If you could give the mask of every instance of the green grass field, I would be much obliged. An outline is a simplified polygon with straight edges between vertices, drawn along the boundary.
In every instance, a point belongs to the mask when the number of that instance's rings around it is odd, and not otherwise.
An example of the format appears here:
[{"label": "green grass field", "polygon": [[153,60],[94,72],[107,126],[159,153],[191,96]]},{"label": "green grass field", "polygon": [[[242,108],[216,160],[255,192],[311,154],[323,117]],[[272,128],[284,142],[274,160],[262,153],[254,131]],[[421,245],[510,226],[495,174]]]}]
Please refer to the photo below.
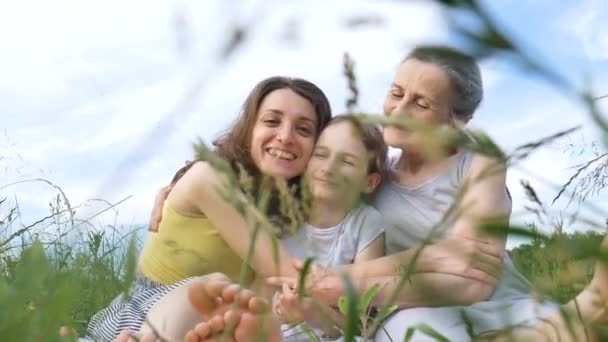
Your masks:
[{"label": "green grass field", "polygon": [[[109,303],[117,294],[126,289],[135,268],[136,253],[135,226],[130,233],[121,234],[111,227],[99,227],[96,233],[85,233],[69,232],[65,213],[58,212],[55,223],[45,226],[45,235],[34,226],[16,236],[7,232],[14,231],[14,217],[6,216],[0,222],[0,276],[0,335],[6,341],[49,341],[60,340],[58,332],[63,325],[73,328],[78,334],[82,334],[90,317]],[[573,261],[572,249],[583,248],[587,250],[597,247],[602,238],[601,234],[587,233],[568,234],[560,233],[545,239],[536,239],[530,244],[519,246],[510,252],[519,270],[536,285],[539,292],[561,303],[566,302],[582,289],[592,274],[592,260],[584,259]],[[12,211],[1,207],[4,216]],[[73,340],[75,335],[63,340]]]}]

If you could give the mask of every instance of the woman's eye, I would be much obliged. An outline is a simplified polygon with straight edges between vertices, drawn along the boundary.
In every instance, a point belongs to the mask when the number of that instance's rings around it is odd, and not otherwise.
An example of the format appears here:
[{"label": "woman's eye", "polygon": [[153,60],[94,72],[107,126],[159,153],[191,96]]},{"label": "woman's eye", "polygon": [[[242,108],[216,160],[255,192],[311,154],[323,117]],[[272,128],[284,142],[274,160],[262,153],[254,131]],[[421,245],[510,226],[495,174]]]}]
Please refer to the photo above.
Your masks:
[{"label": "woman's eye", "polygon": [[355,166],[356,164],[353,160],[347,159],[346,160],[345,158],[344,163],[350,166]]},{"label": "woman's eye", "polygon": [[417,102],[416,100],[416,105],[420,108],[425,109],[429,109],[429,105],[426,102],[419,100]]},{"label": "woman's eye", "polygon": [[306,137],[312,135],[312,129],[311,129],[307,127],[300,127],[298,130],[300,134]]},{"label": "woman's eye", "polygon": [[326,154],[322,152],[316,152],[312,154],[314,155],[313,156],[317,158],[326,158]]},{"label": "woman's eye", "polygon": [[403,93],[402,93],[395,91],[391,91],[390,94],[392,97],[397,98],[401,98],[403,97]]},{"label": "woman's eye", "polygon": [[272,126],[275,126],[281,123],[280,122],[278,119],[268,119],[264,120],[264,122],[266,125]]}]

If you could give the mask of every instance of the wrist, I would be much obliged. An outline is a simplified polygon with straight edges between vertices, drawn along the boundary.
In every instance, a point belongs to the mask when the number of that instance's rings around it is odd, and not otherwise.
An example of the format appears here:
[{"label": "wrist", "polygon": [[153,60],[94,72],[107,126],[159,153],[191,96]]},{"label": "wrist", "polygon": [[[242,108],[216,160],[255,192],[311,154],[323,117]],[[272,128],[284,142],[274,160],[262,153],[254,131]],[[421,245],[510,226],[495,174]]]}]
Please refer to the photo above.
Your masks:
[{"label": "wrist", "polygon": [[[324,280],[320,281],[313,297],[321,302],[330,305],[337,305],[339,298],[345,294],[345,289],[344,280],[341,276],[337,274],[327,276]],[[356,282],[354,278],[349,278],[354,285]]]},{"label": "wrist", "polygon": [[[422,248],[417,257],[413,257],[406,263],[402,265],[402,272],[407,271],[411,268],[411,272],[416,273],[421,273],[436,272],[440,270],[436,267],[440,258],[437,253],[437,247],[433,244],[425,244],[418,247],[418,248]],[[416,264],[411,265],[412,261]]]}]

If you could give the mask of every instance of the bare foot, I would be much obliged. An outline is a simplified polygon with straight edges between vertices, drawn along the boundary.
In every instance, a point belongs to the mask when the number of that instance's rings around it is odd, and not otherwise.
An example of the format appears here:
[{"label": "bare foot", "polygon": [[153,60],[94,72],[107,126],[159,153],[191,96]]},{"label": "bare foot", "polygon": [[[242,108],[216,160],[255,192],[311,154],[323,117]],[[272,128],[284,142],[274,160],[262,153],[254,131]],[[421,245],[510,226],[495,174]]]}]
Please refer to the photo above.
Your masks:
[{"label": "bare foot", "polygon": [[596,261],[593,278],[588,286],[576,297],[576,301],[571,301],[566,307],[572,307],[580,315],[584,322],[591,324],[595,324],[608,325],[608,258],[608,234],[602,242],[602,257]]},{"label": "bare foot", "polygon": [[597,317],[602,324],[608,324],[608,235],[606,235],[602,242],[601,251],[601,260],[596,261],[593,278],[589,286],[591,288],[599,295],[603,311],[601,317]]},{"label": "bare foot", "polygon": [[[249,310],[238,309],[228,311],[222,316],[215,316],[211,320],[197,324],[191,331],[186,334],[185,342],[249,342],[260,341],[279,342],[283,341],[279,323],[272,319],[272,317],[265,312],[256,312]],[[227,331],[231,331],[230,335]]]},{"label": "bare foot", "polygon": [[269,312],[269,306],[265,299],[258,297],[250,290],[241,289],[239,285],[224,282],[208,281],[192,282],[189,286],[189,298],[192,304],[208,320],[200,322],[186,334],[185,341],[190,342],[231,341],[240,342],[258,341],[262,340],[274,342],[282,341],[282,337],[279,324],[271,319]]},{"label": "bare foot", "polygon": [[129,340],[129,331],[127,330],[123,330],[116,338],[114,341],[115,342],[128,342]]},{"label": "bare foot", "polygon": [[256,297],[254,292],[248,289],[244,289],[239,285],[226,280],[219,280],[200,278],[196,278],[187,285],[188,289],[188,298],[193,307],[204,317],[208,319],[217,316],[221,316],[231,308],[237,308],[250,309],[251,304],[255,308],[261,305],[260,298]]},{"label": "bare foot", "polygon": [[[601,248],[600,259],[596,261],[593,278],[590,283],[576,298],[576,303],[581,317],[585,323],[591,325],[592,328],[599,328],[603,330],[591,329],[599,335],[598,339],[604,340],[606,337],[606,327],[608,327],[608,234],[603,240]],[[573,306],[570,302],[567,306]]]},{"label": "bare foot", "polygon": [[[160,328],[159,334],[165,338],[160,340],[146,323],[136,334],[125,330],[116,338],[115,342],[132,342],[137,340],[144,342],[154,342],[163,340],[210,341],[229,341],[244,342],[265,340],[277,342],[282,340],[279,324],[274,322],[267,328],[269,305],[263,298],[255,296],[255,293],[231,282],[226,278],[217,278],[206,276],[191,280],[185,287],[177,288],[168,294],[160,301],[148,315],[148,319],[152,320],[153,325]],[[162,314],[159,318],[154,318],[154,312]],[[260,335],[267,338],[260,339]]]},{"label": "bare foot", "polygon": [[549,317],[543,322],[533,329],[523,329],[517,332],[512,336],[516,339],[529,340],[543,340],[552,341],[556,340],[565,341],[596,341],[602,338],[598,334],[593,327],[608,325],[608,264],[605,257],[608,250],[608,234],[602,242],[603,256],[605,256],[596,262],[593,278],[588,286],[574,299],[562,307],[564,313],[558,313]]},{"label": "bare foot", "polygon": [[128,330],[123,330],[117,337],[114,342],[145,342],[159,342],[163,340],[157,338],[154,334],[150,333],[146,334],[138,333],[133,333]]},{"label": "bare foot", "polygon": [[[198,323],[209,319],[214,316],[223,314],[235,303],[247,302],[254,294],[250,291],[241,289],[238,285],[232,284],[229,278],[222,274],[217,273],[203,276],[192,279],[184,286],[178,286],[163,296],[147,313],[146,320],[136,333],[143,338],[149,336],[160,336],[169,341],[180,341],[184,339],[185,334],[189,331]],[[124,337],[126,333],[121,333],[117,340],[121,342],[129,342],[129,337]]]}]

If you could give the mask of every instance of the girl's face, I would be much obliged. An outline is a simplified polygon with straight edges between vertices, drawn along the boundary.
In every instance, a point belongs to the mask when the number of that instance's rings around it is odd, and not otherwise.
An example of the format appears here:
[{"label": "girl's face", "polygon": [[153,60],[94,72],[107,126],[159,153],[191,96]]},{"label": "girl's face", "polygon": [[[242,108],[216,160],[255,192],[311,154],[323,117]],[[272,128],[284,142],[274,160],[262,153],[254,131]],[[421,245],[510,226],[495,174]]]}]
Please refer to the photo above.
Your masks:
[{"label": "girl's face", "polygon": [[289,179],[301,175],[305,169],[313,150],[315,141],[317,122],[317,116],[312,104],[308,100],[289,89],[285,88],[273,91],[267,95],[261,103],[257,115],[256,122],[252,130],[251,155],[254,162],[262,174],[280,178]]},{"label": "girl's face", "polygon": [[[384,114],[388,116],[405,116],[424,124],[437,125],[451,124],[450,105],[452,93],[451,82],[446,72],[436,65],[410,58],[399,66],[383,106]],[[386,126],[383,132],[385,142],[390,146],[402,149],[410,147],[417,149],[425,144],[424,133],[400,128],[393,126]]]},{"label": "girl's face", "polygon": [[350,122],[339,122],[328,126],[322,131],[305,174],[305,180],[311,188],[313,200],[335,201],[346,204],[354,202],[362,193],[370,193],[375,188],[375,183],[372,183],[368,172],[369,154],[360,138],[359,134]]}]

